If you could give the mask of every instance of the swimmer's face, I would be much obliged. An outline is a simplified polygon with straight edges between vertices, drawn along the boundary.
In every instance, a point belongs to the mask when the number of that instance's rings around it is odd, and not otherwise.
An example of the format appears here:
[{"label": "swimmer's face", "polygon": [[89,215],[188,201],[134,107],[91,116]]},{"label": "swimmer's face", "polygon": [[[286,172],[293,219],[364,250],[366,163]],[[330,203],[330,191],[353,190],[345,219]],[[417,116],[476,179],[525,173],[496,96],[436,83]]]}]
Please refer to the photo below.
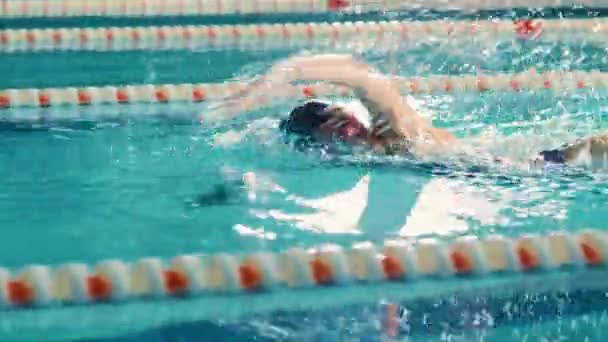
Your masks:
[{"label": "swimmer's face", "polygon": [[348,143],[359,143],[364,142],[367,140],[369,133],[366,127],[355,118],[353,114],[348,112],[342,106],[329,106],[323,113],[332,117],[326,122],[321,125],[315,133],[315,137],[325,140],[339,140]]}]

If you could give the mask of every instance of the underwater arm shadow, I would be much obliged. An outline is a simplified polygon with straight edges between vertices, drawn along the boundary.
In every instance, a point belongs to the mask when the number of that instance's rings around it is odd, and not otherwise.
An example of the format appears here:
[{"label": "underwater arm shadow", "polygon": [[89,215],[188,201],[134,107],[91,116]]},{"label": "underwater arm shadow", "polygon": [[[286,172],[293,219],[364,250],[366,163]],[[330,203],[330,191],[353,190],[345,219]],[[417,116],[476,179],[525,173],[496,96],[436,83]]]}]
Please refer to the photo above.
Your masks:
[{"label": "underwater arm shadow", "polygon": [[228,181],[216,184],[208,191],[197,194],[189,203],[193,207],[203,207],[222,206],[235,205],[239,203],[242,198],[243,187],[245,185],[243,181]]}]

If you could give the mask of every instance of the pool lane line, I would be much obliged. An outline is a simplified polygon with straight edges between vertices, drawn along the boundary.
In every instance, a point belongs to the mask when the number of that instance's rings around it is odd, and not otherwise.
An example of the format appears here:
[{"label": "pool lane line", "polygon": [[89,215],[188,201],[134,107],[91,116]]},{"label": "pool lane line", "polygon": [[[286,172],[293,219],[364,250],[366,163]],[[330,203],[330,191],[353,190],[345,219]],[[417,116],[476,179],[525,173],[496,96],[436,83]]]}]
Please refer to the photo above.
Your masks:
[{"label": "pool lane line", "polygon": [[[233,82],[200,84],[150,84],[119,86],[50,88],[40,89],[8,89],[0,90],[0,119],[6,120],[21,119],[17,111],[13,117],[12,109],[31,108],[44,108],[55,107],[59,108],[138,104],[162,105],[167,104],[193,104],[205,102],[214,102],[221,105],[221,101],[242,91],[247,83],[237,81]],[[534,91],[543,89],[558,92],[571,92],[577,90],[600,90],[608,87],[608,73],[597,71],[585,71],[569,72],[551,71],[540,74],[533,69],[521,73],[492,75],[488,74],[451,76],[443,75],[434,75],[423,77],[397,77],[393,79],[405,94],[444,94],[468,92],[484,93],[490,91]],[[325,83],[282,86],[280,97],[309,98],[328,96],[351,96],[349,89],[343,87]],[[255,100],[272,102],[273,96],[268,98]]]},{"label": "pool lane line", "polygon": [[[511,238],[499,235],[492,235],[481,239],[474,236],[464,236],[444,241],[431,238],[412,240],[389,240],[379,246],[367,242],[357,243],[347,248],[329,244],[310,249],[292,248],[277,253],[264,251],[245,255],[233,255],[228,253],[179,255],[169,260],[154,258],[143,258],[130,263],[116,259],[102,261],[92,267],[81,263],[69,263],[55,266],[29,265],[13,272],[0,267],[0,305],[5,309],[25,309],[75,304],[86,305],[113,302],[118,303],[136,300],[164,300],[172,298],[217,300],[218,297],[265,295],[271,302],[258,304],[266,309],[294,309],[279,301],[272,302],[272,293],[296,295],[303,289],[322,292],[328,289],[366,287],[366,291],[375,286],[391,285],[404,291],[420,282],[433,282],[466,280],[474,282],[495,277],[555,274],[562,272],[583,274],[594,269],[605,269],[608,264],[608,237],[604,231],[586,230],[579,232],[551,232],[543,235],[527,234]],[[248,308],[243,311],[254,312],[256,308]]]},{"label": "pool lane line", "polygon": [[508,38],[522,40],[532,40],[543,38],[566,40],[570,37],[584,37],[585,41],[603,41],[603,37],[608,31],[608,19],[570,19],[568,20],[522,20],[515,22],[509,20],[481,21],[370,21],[331,23],[297,23],[275,24],[224,25],[154,26],[124,27],[28,29],[12,29],[0,30],[0,52],[71,51],[110,51],[143,50],[224,49],[267,50],[290,47],[322,46],[333,47],[337,45],[354,47],[395,44],[397,42],[415,42],[427,39],[487,39]]},{"label": "pool lane line", "polygon": [[[0,17],[9,18],[36,18],[44,17],[48,18],[83,17],[147,17],[170,16],[261,14],[358,13],[419,9],[423,8],[433,10],[495,10],[515,8],[529,8],[529,2],[524,0],[503,1],[499,0],[451,0],[448,7],[444,0],[317,0],[1,0]],[[534,4],[535,8],[549,8],[572,7],[572,1],[564,0],[537,0]],[[608,4],[601,0],[586,0],[582,5],[596,9],[607,8]]]},{"label": "pool lane line", "polygon": [[[2,7],[1,17],[10,18],[25,18],[48,17],[52,18],[67,17],[147,17],[170,16],[217,15],[253,14],[304,13],[322,13],[344,11],[349,9],[352,4],[358,3],[361,1],[339,0],[2,0]],[[366,11],[373,10],[378,10],[377,2],[362,3]]]}]

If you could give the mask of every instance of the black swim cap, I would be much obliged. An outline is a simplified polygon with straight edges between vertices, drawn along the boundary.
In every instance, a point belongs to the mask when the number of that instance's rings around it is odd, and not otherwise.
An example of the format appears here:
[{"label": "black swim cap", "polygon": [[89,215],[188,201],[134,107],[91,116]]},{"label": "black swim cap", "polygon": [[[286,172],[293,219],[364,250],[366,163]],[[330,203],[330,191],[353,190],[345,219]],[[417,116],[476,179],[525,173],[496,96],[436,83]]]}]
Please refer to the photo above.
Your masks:
[{"label": "black swim cap", "polygon": [[556,149],[554,150],[543,151],[539,154],[543,157],[543,160],[547,162],[554,163],[562,164],[566,162],[564,150],[560,149]]},{"label": "black swim cap", "polygon": [[292,133],[308,137],[312,137],[313,133],[331,118],[331,115],[324,114],[324,110],[329,106],[329,104],[317,101],[311,101],[293,109],[290,114],[288,119],[284,119],[280,124],[280,129],[287,133]]}]

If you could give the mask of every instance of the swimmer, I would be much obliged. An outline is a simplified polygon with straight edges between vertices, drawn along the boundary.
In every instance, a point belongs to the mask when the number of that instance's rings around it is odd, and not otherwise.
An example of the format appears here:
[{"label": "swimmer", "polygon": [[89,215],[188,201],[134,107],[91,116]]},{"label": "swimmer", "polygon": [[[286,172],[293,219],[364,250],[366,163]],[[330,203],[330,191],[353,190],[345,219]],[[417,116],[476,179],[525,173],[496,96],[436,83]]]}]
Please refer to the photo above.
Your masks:
[{"label": "swimmer", "polygon": [[[353,90],[359,100],[346,103],[333,103],[317,100],[311,100],[297,106],[292,110],[287,118],[281,120],[279,128],[287,137],[292,138],[298,148],[321,146],[333,152],[336,145],[372,151],[386,155],[403,155],[421,157],[436,152],[458,153],[466,150],[464,142],[458,139],[447,130],[435,127],[425,118],[419,114],[407,98],[403,97],[396,82],[349,55],[333,54],[292,57],[273,66],[269,72],[234,96],[226,98],[219,109],[230,115],[259,108],[274,98],[290,96],[290,83],[297,81],[324,81],[347,87]],[[529,165],[533,168],[555,165],[567,165],[608,168],[608,135],[599,135],[586,138],[574,143],[550,150],[543,151],[529,159]],[[213,191],[198,195],[194,202],[196,206],[224,205],[232,201],[240,188],[249,189],[243,181],[236,181],[218,185]],[[501,158],[500,163],[509,163]]]},{"label": "swimmer", "polygon": [[[225,99],[224,109],[234,113],[254,109],[272,97],[286,96],[291,82],[300,81],[323,81],[350,88],[363,106],[357,106],[355,102],[343,104],[312,100],[302,104],[293,109],[287,118],[281,121],[280,128],[286,135],[296,137],[299,145],[325,144],[330,145],[335,142],[352,147],[363,148],[389,155],[412,155],[417,156],[436,151],[456,151],[463,143],[447,130],[435,127],[417,112],[401,94],[397,83],[364,63],[355,59],[351,55],[337,54],[322,54],[318,55],[291,57],[273,66],[268,73],[248,86],[237,95]],[[585,138],[571,145],[567,145],[553,150],[543,151],[529,160],[534,168],[550,164],[602,167],[608,166],[608,134]]]}]

